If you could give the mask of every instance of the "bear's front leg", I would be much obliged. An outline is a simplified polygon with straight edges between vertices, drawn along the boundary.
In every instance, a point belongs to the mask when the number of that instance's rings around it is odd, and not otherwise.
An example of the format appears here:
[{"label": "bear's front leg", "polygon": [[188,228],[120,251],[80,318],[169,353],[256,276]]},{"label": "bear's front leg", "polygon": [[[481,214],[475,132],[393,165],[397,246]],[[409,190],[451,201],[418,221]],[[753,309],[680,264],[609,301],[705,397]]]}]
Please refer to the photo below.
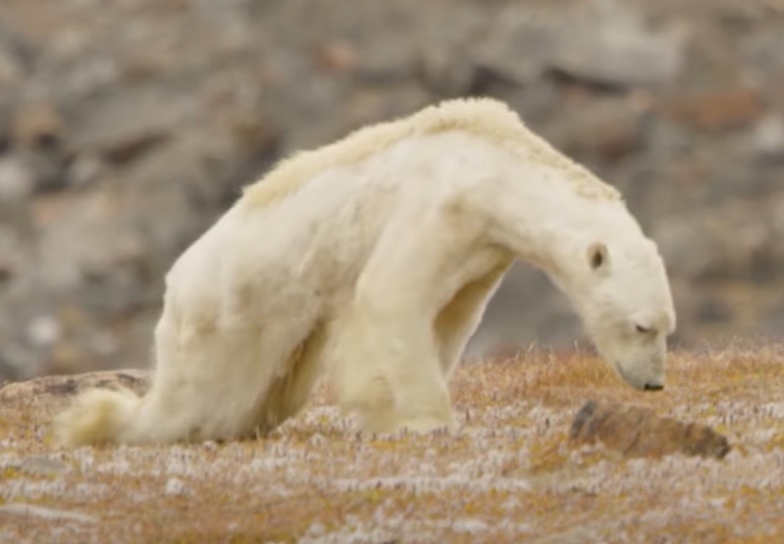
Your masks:
[{"label": "bear's front leg", "polygon": [[433,323],[446,295],[444,276],[454,272],[457,251],[454,227],[440,209],[420,210],[412,209],[389,224],[360,275],[351,300],[339,312],[332,324],[329,367],[332,371],[343,407],[358,414],[365,431],[389,432],[404,428],[419,432],[427,432],[440,427],[455,428],[444,367],[441,363],[442,347]]},{"label": "bear's front leg", "polygon": [[391,308],[383,310],[377,305],[377,301],[357,300],[334,325],[335,331],[331,366],[341,405],[345,410],[353,412],[359,417],[361,427],[365,432],[388,433],[404,428],[416,432],[426,432],[445,427],[451,430],[455,428],[447,384],[443,374],[431,324],[422,320],[422,316],[407,315]]}]

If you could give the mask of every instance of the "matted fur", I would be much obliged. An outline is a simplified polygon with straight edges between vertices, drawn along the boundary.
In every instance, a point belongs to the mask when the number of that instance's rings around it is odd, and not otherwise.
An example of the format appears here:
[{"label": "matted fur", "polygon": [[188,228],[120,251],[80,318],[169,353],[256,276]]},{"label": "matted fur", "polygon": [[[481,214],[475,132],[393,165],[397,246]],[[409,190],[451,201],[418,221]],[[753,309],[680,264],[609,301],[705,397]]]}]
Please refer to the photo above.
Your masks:
[{"label": "matted fur", "polygon": [[448,101],[428,107],[408,117],[361,128],[336,142],[311,151],[299,152],[284,160],[263,178],[245,189],[243,200],[245,205],[259,207],[269,206],[297,190],[320,173],[330,168],[355,164],[407,138],[451,131],[464,131],[487,139],[496,145],[526,160],[536,160],[551,164],[571,173],[566,179],[573,184],[576,191],[589,198],[621,199],[618,191],[563,155],[554,151],[552,146],[525,127],[518,115],[502,102],[486,98],[468,98]]}]

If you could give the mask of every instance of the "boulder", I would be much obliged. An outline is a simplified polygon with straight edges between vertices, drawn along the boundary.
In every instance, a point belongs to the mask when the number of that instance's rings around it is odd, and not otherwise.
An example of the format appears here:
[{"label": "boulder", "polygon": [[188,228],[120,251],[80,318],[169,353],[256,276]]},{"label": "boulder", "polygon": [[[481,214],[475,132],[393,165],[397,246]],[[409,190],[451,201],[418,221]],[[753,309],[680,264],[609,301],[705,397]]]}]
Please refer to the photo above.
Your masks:
[{"label": "boulder", "polygon": [[554,46],[550,67],[553,73],[559,76],[591,85],[614,88],[655,87],[671,84],[679,77],[685,63],[686,32],[679,26],[667,26],[660,28],[653,28],[646,24],[640,13],[619,2],[595,2],[588,2],[584,10],[575,10],[567,23],[560,27]]},{"label": "boulder", "polygon": [[659,457],[678,453],[690,456],[721,459],[730,451],[731,447],[726,437],[718,433],[708,426],[696,423],[685,423],[672,418],[660,417],[651,409],[614,403],[609,404],[587,401],[574,417],[570,431],[570,440],[575,444],[587,444],[600,442],[606,447],[619,452],[628,457]]},{"label": "boulder", "polygon": [[45,376],[25,381],[8,383],[0,389],[0,405],[15,403],[22,403],[32,398],[38,398],[46,396],[63,397],[73,396],[87,389],[98,387],[111,389],[119,385],[126,387],[139,394],[145,393],[150,385],[150,376],[149,371],[133,369],[116,371],[104,371],[90,372],[73,375],[55,375]]}]

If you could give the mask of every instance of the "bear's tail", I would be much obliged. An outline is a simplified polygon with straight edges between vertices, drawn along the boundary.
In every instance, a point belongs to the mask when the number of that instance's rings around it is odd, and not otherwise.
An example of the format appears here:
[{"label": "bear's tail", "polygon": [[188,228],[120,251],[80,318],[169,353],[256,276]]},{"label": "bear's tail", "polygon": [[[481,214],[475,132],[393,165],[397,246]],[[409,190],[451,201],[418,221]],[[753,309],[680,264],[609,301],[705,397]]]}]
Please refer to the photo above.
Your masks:
[{"label": "bear's tail", "polygon": [[116,390],[95,388],[81,394],[70,407],[56,417],[53,422],[53,433],[56,440],[63,445],[73,447],[115,442],[119,442],[122,435],[126,434],[132,423],[142,399],[125,387],[120,387]]}]

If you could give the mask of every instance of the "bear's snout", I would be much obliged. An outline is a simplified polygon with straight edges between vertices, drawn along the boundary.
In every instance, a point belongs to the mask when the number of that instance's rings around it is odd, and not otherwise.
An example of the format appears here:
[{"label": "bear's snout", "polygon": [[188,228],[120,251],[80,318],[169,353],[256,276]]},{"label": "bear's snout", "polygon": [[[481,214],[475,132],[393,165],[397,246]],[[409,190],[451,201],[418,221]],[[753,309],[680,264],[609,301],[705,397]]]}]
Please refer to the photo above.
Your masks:
[{"label": "bear's snout", "polygon": [[643,388],[646,391],[660,391],[664,389],[664,385],[663,384],[653,383],[646,383]]}]

